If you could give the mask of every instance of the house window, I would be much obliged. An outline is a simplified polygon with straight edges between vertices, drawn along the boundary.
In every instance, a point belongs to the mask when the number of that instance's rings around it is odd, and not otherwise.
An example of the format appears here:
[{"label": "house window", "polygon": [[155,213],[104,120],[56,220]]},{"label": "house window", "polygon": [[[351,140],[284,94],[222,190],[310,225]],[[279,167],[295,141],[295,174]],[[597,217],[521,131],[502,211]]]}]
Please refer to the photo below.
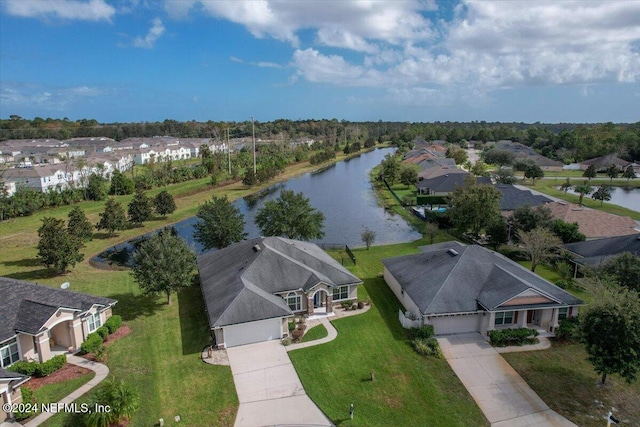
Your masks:
[{"label": "house window", "polygon": [[333,290],[333,301],[343,300],[344,299],[348,299],[349,295],[349,287],[347,286],[342,286],[338,287],[334,287]]},{"label": "house window", "polygon": [[19,359],[19,353],[17,340],[14,338],[1,345],[0,349],[0,366],[3,368],[8,366],[18,361]]},{"label": "house window", "polygon": [[287,295],[285,299],[289,308],[293,311],[301,311],[302,309],[302,305],[301,296],[295,293],[292,292]]},{"label": "house window", "polygon": [[562,320],[567,318],[568,312],[568,307],[558,308],[558,321]]},{"label": "house window", "polygon": [[509,311],[505,312],[497,312],[495,315],[495,325],[499,325],[512,324],[514,319],[514,311]]},{"label": "house window", "polygon": [[100,314],[97,312],[89,316],[87,321],[88,323],[88,328],[89,332],[93,332],[101,326],[101,323]]}]

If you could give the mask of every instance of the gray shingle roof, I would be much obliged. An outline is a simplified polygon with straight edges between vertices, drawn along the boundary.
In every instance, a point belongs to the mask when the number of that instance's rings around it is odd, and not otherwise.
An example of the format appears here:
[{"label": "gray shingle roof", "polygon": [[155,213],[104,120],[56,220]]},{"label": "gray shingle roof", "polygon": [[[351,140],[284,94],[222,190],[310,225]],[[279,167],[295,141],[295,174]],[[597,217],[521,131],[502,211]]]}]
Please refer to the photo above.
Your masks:
[{"label": "gray shingle roof", "polygon": [[516,208],[528,205],[532,207],[552,202],[552,200],[542,195],[534,195],[531,191],[521,190],[512,185],[500,184],[494,186],[501,193],[500,206],[501,210],[510,211],[515,210]]},{"label": "gray shingle roof", "polygon": [[[483,308],[491,310],[528,289],[532,289],[562,304],[571,305],[580,305],[582,301],[516,263],[501,255],[477,245],[463,246],[456,242],[447,242],[439,244],[421,247],[422,253],[383,260],[384,265],[400,284],[402,288],[418,306],[423,314],[436,314],[470,312]],[[453,249],[459,254],[453,255],[449,249]]]},{"label": "gray shingle roof", "polygon": [[236,243],[224,249],[203,254],[197,258],[202,290],[208,313],[210,327],[217,327],[276,317],[292,315],[292,312],[282,298],[274,295],[276,293],[302,289],[306,291],[321,282],[333,286],[359,283],[362,282],[315,244],[276,237],[261,237]]},{"label": "gray shingle roof", "polygon": [[27,381],[31,377],[14,372],[13,372],[0,368],[0,380],[9,380],[10,386],[15,387]]},{"label": "gray shingle roof", "polygon": [[619,236],[566,244],[564,248],[578,255],[581,258],[575,258],[573,261],[579,264],[595,267],[624,252],[628,252],[640,257],[640,234],[634,234],[636,235]]},{"label": "gray shingle roof", "polygon": [[56,310],[61,307],[75,310],[84,311],[89,309],[95,304],[105,306],[114,305],[117,301],[113,299],[94,296],[68,290],[64,290],[0,276],[0,294],[2,298],[0,302],[0,341],[12,338],[17,330],[29,333],[36,333]]},{"label": "gray shingle roof", "polygon": [[[420,181],[416,184],[417,188],[422,189],[429,189],[434,192],[440,193],[445,192],[453,192],[458,187],[464,186],[464,180],[471,174],[467,173],[455,173],[451,174],[447,174]],[[491,184],[490,178],[486,177],[476,177],[476,184]]]}]

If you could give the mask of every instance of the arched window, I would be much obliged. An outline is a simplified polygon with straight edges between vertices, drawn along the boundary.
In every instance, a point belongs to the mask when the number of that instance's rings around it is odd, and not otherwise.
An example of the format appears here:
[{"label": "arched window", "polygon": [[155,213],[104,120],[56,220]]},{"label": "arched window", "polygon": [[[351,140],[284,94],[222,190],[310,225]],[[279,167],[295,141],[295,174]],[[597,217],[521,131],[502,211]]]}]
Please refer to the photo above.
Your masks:
[{"label": "arched window", "polygon": [[295,293],[296,292],[289,292],[285,298],[285,300],[287,304],[292,311],[301,311],[302,309],[302,302],[301,297],[300,295]]}]

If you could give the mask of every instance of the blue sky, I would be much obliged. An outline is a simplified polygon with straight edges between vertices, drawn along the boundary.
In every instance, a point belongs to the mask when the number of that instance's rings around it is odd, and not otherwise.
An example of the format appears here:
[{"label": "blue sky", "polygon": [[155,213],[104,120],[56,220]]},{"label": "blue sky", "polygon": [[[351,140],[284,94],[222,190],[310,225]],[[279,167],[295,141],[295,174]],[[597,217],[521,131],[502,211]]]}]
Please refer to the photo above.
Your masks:
[{"label": "blue sky", "polygon": [[640,118],[640,1],[516,1],[440,2],[428,0],[387,1],[309,0],[200,1],[196,0],[0,0],[0,116],[93,118],[101,122],[159,121],[166,119],[208,121],[245,121],[250,115],[259,120],[336,118],[356,121],[373,120],[414,121],[639,122]]}]

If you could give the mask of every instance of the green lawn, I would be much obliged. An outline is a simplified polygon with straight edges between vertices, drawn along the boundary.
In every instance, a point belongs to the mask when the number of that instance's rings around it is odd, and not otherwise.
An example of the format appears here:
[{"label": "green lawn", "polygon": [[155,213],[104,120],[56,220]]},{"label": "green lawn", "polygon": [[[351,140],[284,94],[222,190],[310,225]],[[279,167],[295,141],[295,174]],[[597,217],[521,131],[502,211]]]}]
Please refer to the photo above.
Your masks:
[{"label": "green lawn", "polygon": [[301,342],[305,342],[312,341],[324,338],[328,336],[328,332],[326,328],[322,323],[318,325],[313,327],[306,331],[302,338]]},{"label": "green lawn", "polygon": [[[47,384],[39,388],[33,392],[36,403],[53,403],[57,402],[68,395],[75,390],[95,377],[95,372],[88,372],[76,378],[63,382],[51,384]],[[28,387],[27,383],[24,387]]]},{"label": "green lawn", "polygon": [[[367,313],[333,321],[339,335],[334,341],[321,345],[293,351],[289,354],[308,394],[336,425],[393,426],[407,425],[422,426],[477,426],[488,425],[487,421],[464,387],[459,381],[445,360],[419,356],[411,348],[405,332],[398,320],[399,303],[382,278],[382,265],[379,259],[417,252],[417,246],[427,243],[422,240],[407,244],[382,246],[356,250],[357,266],[350,267],[351,271],[365,281],[363,286],[374,304]],[[355,410],[354,420],[349,420],[349,406],[353,402]],[[375,373],[375,381],[369,381],[372,369]]]},{"label": "green lawn", "polygon": [[[537,265],[535,273],[554,284],[561,279],[560,275],[555,271],[548,267],[544,265]],[[593,295],[578,286],[572,286],[565,289],[565,290],[586,303],[590,303],[593,299]],[[518,263],[530,270],[531,265],[531,261],[518,261]]]},{"label": "green lawn", "polygon": [[[640,417],[640,380],[629,385],[617,375],[608,375],[605,387],[599,384],[600,377],[586,359],[586,354],[582,345],[555,343],[550,349],[541,351],[502,354],[503,356],[536,392],[551,408],[581,427],[599,427],[605,425],[604,417],[611,407],[616,408],[615,415],[625,425],[636,425]],[[603,407],[599,406],[596,401],[603,402]]]}]

